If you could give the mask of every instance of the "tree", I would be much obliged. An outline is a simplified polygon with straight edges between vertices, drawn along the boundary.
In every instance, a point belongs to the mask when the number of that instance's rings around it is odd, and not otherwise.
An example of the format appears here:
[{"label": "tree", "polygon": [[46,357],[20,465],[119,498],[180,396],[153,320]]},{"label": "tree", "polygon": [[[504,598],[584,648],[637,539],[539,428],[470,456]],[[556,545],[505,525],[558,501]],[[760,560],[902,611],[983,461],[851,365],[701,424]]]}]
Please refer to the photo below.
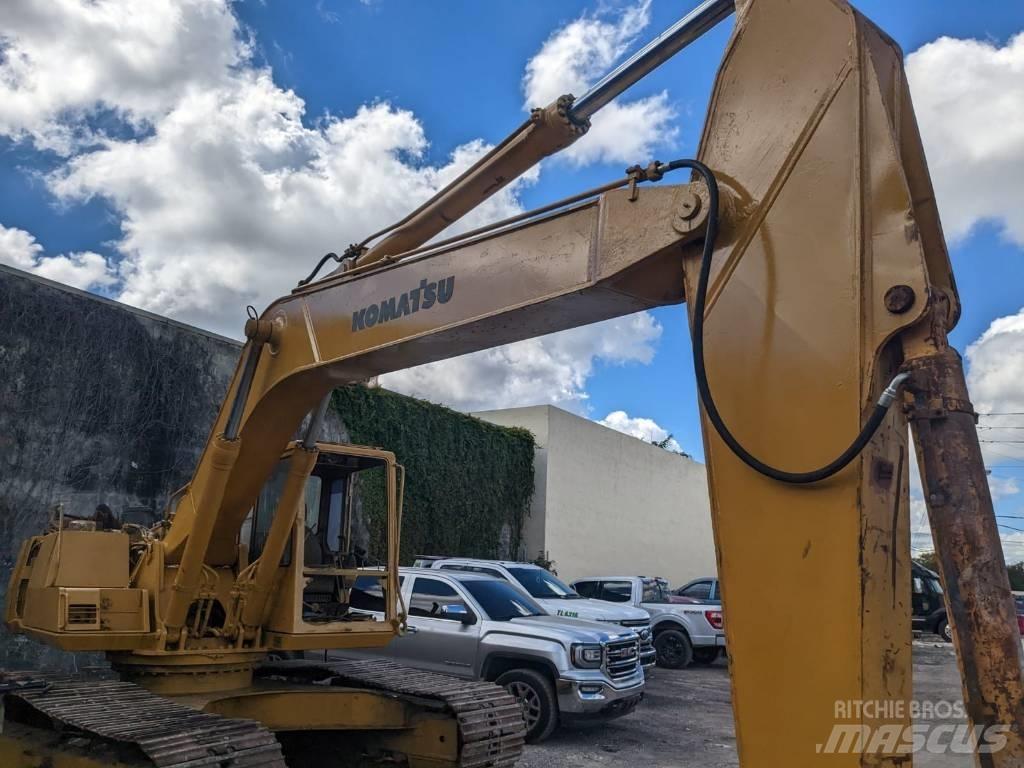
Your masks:
[{"label": "tree", "polygon": [[914,561],[928,569],[938,573],[938,561],[936,553],[933,551],[927,551],[913,558]]},{"label": "tree", "polygon": [[669,433],[663,440],[656,440],[651,438],[649,442],[653,445],[686,458],[691,458],[689,454],[681,450],[676,450],[673,446],[676,442],[672,433]]},{"label": "tree", "polygon": [[1007,567],[1010,582],[1011,590],[1016,591],[1024,591],[1024,562],[1019,562]]}]

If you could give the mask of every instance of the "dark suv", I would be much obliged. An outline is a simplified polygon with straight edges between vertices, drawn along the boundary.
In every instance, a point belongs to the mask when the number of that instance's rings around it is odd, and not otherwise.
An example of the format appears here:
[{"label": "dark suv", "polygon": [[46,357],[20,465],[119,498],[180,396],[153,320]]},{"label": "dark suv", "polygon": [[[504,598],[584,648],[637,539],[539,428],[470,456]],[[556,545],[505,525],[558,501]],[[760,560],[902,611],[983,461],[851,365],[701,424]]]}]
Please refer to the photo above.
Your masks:
[{"label": "dark suv", "polygon": [[937,634],[947,642],[952,642],[952,634],[947,615],[947,611],[939,575],[916,562],[912,562],[912,623],[913,629]]}]

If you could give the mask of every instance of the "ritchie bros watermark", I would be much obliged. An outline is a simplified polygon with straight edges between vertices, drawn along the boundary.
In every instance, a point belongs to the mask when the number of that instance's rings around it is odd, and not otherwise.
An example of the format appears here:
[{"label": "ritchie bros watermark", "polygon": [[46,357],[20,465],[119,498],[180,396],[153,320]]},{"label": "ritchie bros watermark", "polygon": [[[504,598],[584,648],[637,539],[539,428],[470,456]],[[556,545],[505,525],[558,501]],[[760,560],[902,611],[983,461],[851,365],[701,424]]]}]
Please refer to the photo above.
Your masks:
[{"label": "ritchie bros watermark", "polygon": [[818,754],[855,754],[908,755],[916,753],[941,754],[992,754],[1006,747],[1010,725],[972,726],[965,722],[965,710],[962,701],[874,700],[837,700],[834,705],[835,722],[826,740],[815,746]]}]

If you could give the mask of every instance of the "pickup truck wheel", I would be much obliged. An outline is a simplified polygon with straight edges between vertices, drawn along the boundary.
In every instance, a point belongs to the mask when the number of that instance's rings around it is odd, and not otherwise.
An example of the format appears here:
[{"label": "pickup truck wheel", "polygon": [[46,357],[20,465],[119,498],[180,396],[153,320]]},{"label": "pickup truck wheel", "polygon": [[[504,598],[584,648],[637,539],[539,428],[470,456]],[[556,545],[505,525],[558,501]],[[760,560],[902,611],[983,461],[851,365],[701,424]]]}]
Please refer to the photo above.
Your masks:
[{"label": "pickup truck wheel", "polygon": [[952,633],[952,629],[946,618],[942,618],[937,624],[935,630],[935,634],[939,635],[945,642],[951,643],[953,640]]},{"label": "pickup truck wheel", "polygon": [[719,651],[718,646],[704,646],[693,649],[692,660],[694,664],[705,666],[714,663],[718,657]]},{"label": "pickup truck wheel", "polygon": [[526,738],[527,743],[536,743],[542,741],[552,734],[558,723],[558,703],[552,683],[543,674],[531,669],[515,669],[498,676],[496,683],[504,688],[519,701],[522,706],[527,727]]},{"label": "pickup truck wheel", "polygon": [[691,642],[683,631],[668,629],[659,633],[656,637],[654,643],[657,654],[657,665],[671,669],[684,669],[693,661],[693,650]]}]

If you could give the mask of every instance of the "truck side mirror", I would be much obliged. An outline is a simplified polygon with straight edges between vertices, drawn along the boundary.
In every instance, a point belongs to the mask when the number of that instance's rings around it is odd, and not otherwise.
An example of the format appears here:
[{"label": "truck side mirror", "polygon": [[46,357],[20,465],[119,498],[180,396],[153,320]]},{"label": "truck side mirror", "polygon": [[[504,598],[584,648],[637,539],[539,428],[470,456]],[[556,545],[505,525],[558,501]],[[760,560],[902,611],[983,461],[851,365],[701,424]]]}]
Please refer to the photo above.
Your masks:
[{"label": "truck side mirror", "polygon": [[467,626],[475,624],[477,620],[475,615],[464,605],[460,604],[447,604],[442,607],[442,618],[457,620],[462,624]]}]

